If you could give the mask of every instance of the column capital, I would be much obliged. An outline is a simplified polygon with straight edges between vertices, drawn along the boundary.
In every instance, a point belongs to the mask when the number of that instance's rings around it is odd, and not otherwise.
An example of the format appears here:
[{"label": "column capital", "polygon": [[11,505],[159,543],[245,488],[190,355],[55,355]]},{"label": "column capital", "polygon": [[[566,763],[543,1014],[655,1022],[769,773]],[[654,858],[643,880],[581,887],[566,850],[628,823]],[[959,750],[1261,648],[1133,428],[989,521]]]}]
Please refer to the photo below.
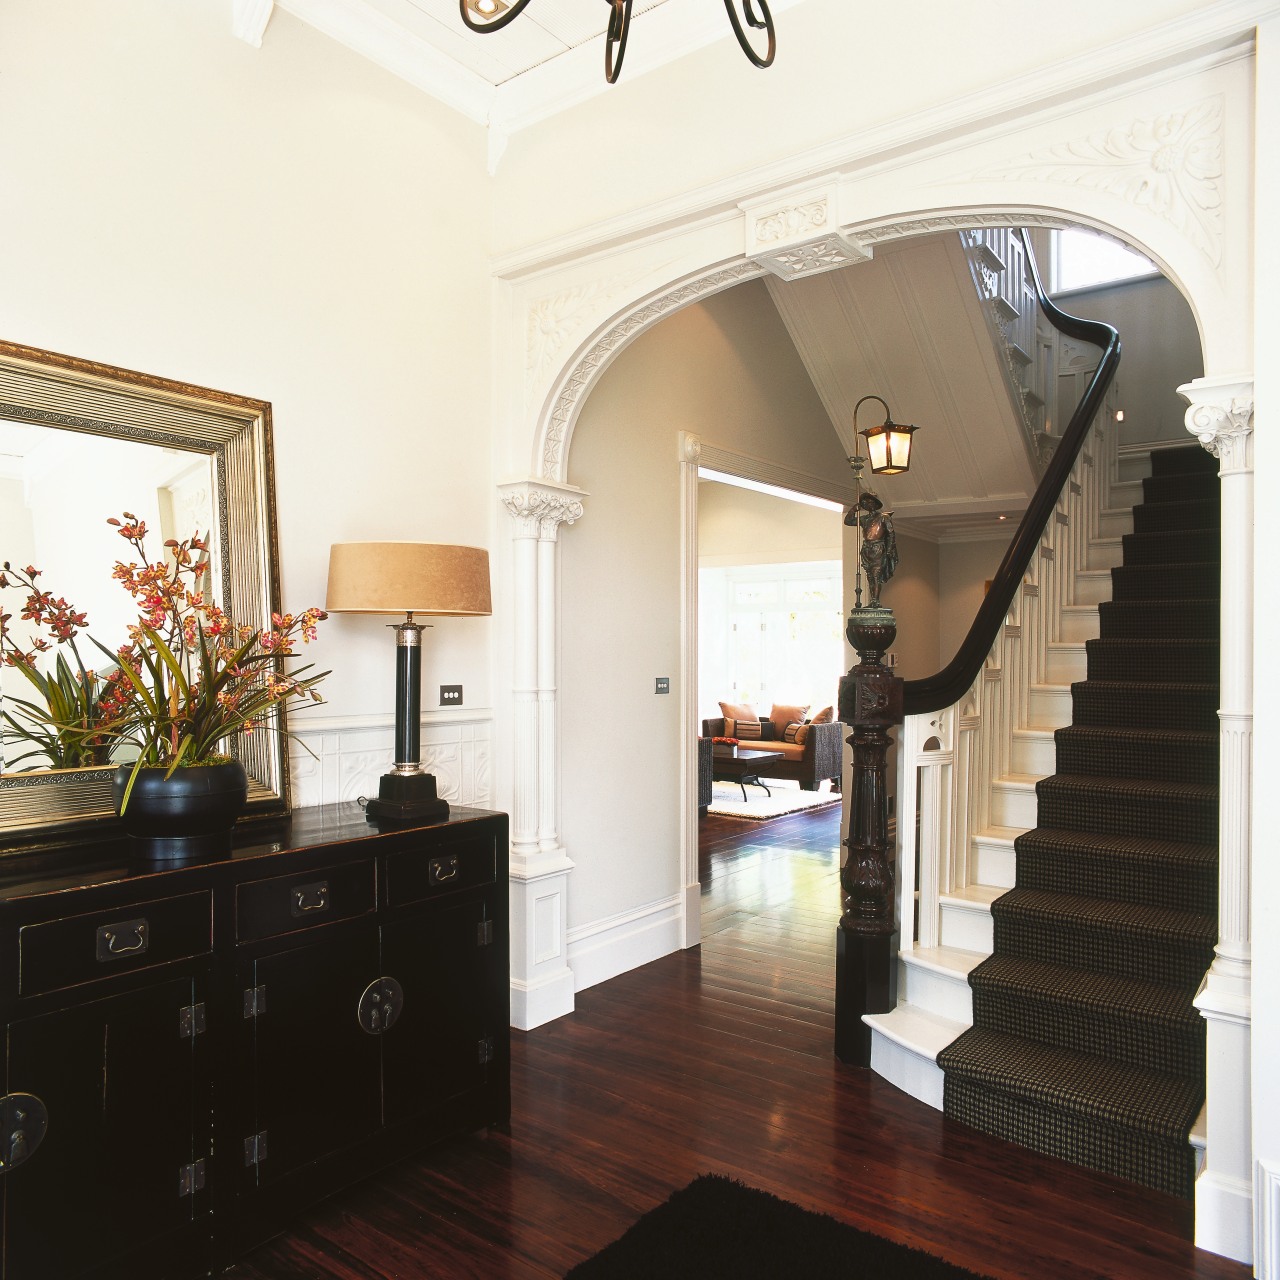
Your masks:
[{"label": "column capital", "polygon": [[1223,472],[1252,471],[1252,441],[1254,406],[1254,389],[1251,377],[1200,378],[1179,387],[1178,392],[1190,403],[1185,415],[1186,428],[1208,451],[1220,460]]},{"label": "column capital", "polygon": [[498,486],[502,502],[515,522],[517,538],[533,538],[555,541],[560,524],[573,524],[584,514],[583,498],[590,496],[576,487],[556,484],[545,480],[531,479],[506,483]]}]

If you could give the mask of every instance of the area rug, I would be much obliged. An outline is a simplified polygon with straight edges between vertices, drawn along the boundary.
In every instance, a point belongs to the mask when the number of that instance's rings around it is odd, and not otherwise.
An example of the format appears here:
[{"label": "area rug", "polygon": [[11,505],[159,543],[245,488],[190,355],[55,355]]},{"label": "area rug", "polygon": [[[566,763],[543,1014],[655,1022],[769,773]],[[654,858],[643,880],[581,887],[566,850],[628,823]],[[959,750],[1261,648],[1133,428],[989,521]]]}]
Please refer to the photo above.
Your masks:
[{"label": "area rug", "polygon": [[862,1231],[722,1176],[703,1175],[638,1221],[616,1241],[569,1272],[565,1280],[790,1280],[791,1276],[805,1280],[990,1280],[927,1253]]},{"label": "area rug", "polygon": [[759,786],[747,784],[747,801],[743,803],[741,787],[737,783],[715,782],[713,786],[712,802],[707,810],[709,814],[757,821],[770,819],[805,810],[840,803],[841,797],[839,792],[809,791],[769,782],[771,795],[767,795]]}]

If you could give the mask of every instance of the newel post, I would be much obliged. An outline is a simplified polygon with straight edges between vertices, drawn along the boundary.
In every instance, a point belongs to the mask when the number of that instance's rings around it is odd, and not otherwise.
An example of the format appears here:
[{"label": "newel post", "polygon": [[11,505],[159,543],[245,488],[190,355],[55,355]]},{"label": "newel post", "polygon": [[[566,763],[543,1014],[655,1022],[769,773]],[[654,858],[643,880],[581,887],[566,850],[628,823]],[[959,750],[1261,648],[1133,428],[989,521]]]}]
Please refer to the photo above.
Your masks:
[{"label": "newel post", "polygon": [[892,610],[875,605],[851,609],[846,635],[861,659],[839,682],[839,720],[853,728],[848,740],[853,752],[852,776],[848,792],[847,857],[842,869],[843,911],[837,931],[835,1014],[835,1053],[842,1062],[870,1066],[871,1032],[862,1020],[864,1014],[889,1012],[896,1006],[899,936],[895,915],[894,862],[890,841],[886,758],[891,739],[889,730],[903,721],[903,681],[881,663],[897,632]]}]

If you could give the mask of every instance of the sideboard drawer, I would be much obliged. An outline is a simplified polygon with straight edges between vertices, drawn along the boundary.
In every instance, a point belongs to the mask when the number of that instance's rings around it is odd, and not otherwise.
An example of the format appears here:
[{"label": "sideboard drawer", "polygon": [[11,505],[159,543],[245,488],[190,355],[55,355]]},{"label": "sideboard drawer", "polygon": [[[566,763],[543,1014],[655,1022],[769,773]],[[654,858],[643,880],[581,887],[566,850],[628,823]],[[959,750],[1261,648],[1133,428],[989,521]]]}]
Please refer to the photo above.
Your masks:
[{"label": "sideboard drawer", "polygon": [[350,863],[318,871],[284,876],[243,884],[237,887],[236,935],[239,941],[254,941],[372,912],[376,904],[375,863],[371,861]]},{"label": "sideboard drawer", "polygon": [[496,875],[496,850],[492,837],[436,844],[432,847],[395,853],[387,856],[387,889],[389,906],[400,906],[439,894],[494,882]]},{"label": "sideboard drawer", "polygon": [[133,903],[121,908],[24,926],[19,929],[19,994],[29,996],[206,953],[212,950],[212,897],[208,890],[162,900]]}]

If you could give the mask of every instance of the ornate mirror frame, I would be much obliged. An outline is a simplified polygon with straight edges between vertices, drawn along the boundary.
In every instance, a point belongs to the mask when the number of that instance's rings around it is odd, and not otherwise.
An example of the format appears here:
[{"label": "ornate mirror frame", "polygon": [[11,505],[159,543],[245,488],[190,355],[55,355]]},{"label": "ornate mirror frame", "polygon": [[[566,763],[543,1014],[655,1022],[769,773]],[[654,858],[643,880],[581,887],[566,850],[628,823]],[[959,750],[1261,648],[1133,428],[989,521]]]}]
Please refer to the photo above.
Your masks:
[{"label": "ornate mirror frame", "polygon": [[[213,464],[217,538],[223,567],[220,591],[224,607],[238,623],[263,628],[279,608],[279,567],[275,528],[275,499],[270,404],[0,340],[0,417],[76,432],[127,439],[206,455]],[[112,766],[0,775],[0,852],[70,842],[115,821],[111,792]],[[279,816],[289,813],[288,740],[282,706],[273,721],[251,737],[240,737],[232,748],[250,776],[247,816]]]}]

